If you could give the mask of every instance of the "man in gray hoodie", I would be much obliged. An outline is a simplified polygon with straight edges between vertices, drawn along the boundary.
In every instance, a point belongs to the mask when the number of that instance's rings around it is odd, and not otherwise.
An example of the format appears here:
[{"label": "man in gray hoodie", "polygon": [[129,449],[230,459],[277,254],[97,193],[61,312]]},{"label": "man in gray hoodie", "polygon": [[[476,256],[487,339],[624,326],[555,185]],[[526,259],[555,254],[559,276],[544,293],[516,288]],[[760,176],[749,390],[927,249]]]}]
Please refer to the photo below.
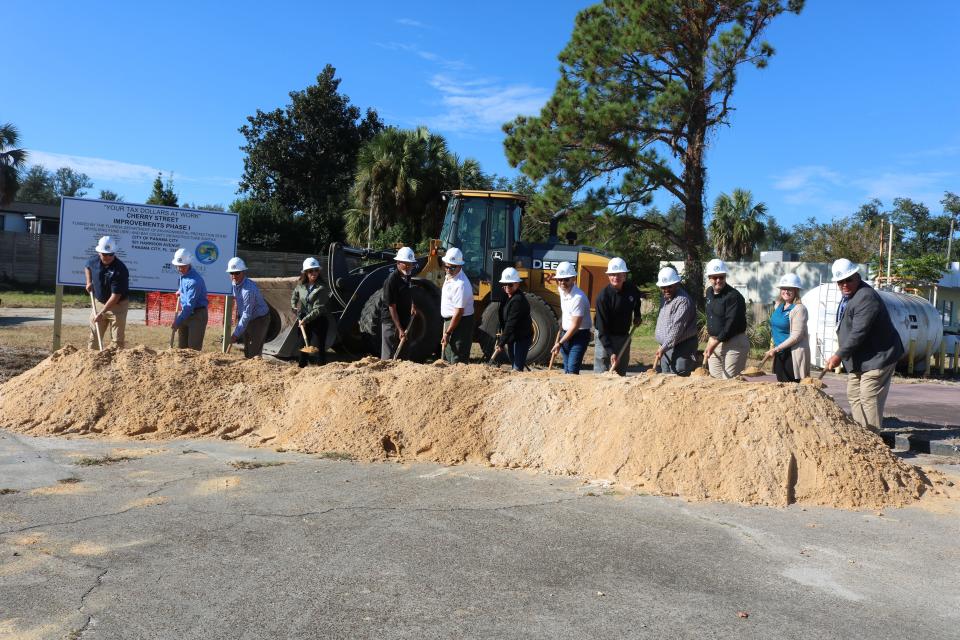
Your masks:
[{"label": "man in gray hoodie", "polygon": [[835,368],[842,363],[848,374],[848,398],[854,420],[871,431],[878,432],[882,426],[884,406],[896,364],[904,352],[902,342],[890,318],[889,313],[878,293],[861,279],[857,265],[846,259],[837,259],[832,266],[833,281],[837,283],[842,299],[837,312],[836,321],[839,348],[825,363],[826,368]]}]

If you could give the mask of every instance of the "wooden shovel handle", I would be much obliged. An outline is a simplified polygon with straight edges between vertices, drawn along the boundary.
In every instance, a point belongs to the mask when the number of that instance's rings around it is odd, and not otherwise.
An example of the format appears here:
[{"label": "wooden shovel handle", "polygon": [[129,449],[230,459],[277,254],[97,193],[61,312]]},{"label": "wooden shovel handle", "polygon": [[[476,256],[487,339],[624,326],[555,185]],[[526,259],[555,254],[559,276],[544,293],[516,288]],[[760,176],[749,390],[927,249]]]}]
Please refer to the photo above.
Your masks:
[{"label": "wooden shovel handle", "polygon": [[[548,366],[548,370],[552,369],[556,354],[556,353],[552,351]],[[558,342],[562,334],[563,329],[561,328],[557,333],[555,340],[555,346]]]},{"label": "wooden shovel handle", "polygon": [[99,328],[99,324],[96,322],[95,317],[98,313],[94,294],[91,290],[89,293],[94,318],[91,322],[91,326],[96,334],[98,343],[99,351],[103,351],[103,346],[102,337]]},{"label": "wooden shovel handle", "polygon": [[176,331],[175,326],[177,316],[180,308],[179,296],[175,305],[174,318],[171,327],[171,332],[169,346],[172,349],[174,345],[174,339]]},{"label": "wooden shovel handle", "polygon": [[407,340],[407,334],[412,326],[415,316],[410,318],[406,327],[404,330],[404,335],[399,342],[397,348],[392,357],[393,360],[397,359],[401,351]]}]

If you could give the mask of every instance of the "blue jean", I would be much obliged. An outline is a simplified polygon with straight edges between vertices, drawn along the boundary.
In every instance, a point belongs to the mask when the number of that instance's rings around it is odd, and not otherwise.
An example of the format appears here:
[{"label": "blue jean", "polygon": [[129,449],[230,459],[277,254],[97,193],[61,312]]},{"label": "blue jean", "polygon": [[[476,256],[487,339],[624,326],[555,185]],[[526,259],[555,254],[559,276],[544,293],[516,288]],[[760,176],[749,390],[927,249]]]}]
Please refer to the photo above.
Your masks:
[{"label": "blue jean", "polygon": [[561,345],[561,352],[563,359],[564,373],[578,375],[581,369],[585,352],[590,340],[591,333],[589,329],[585,329],[576,332],[573,337]]},{"label": "blue jean", "polygon": [[507,353],[511,362],[513,370],[518,371],[523,371],[525,367],[527,356],[532,343],[532,338],[528,338],[518,340],[510,344],[506,345]]}]

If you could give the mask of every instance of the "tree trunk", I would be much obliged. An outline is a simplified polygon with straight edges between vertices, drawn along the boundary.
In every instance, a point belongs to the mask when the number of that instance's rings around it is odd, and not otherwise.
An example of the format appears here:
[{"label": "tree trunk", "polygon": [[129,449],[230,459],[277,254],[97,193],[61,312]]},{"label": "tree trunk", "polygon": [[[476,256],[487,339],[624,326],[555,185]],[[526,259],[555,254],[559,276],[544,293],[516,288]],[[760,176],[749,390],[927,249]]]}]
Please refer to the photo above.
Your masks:
[{"label": "tree trunk", "polygon": [[705,173],[704,164],[707,110],[706,103],[698,100],[692,111],[688,127],[688,145],[684,156],[683,187],[686,197],[684,226],[685,274],[689,293],[699,309],[705,309],[705,290],[703,280],[703,249],[705,242],[704,219],[704,201]]}]

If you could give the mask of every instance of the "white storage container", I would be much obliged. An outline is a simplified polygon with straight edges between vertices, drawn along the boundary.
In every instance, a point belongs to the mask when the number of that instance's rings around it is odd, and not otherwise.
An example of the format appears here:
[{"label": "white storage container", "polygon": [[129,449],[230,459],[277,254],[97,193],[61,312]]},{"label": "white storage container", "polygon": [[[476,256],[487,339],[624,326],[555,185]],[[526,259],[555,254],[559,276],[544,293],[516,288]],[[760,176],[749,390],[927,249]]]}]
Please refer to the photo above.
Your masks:
[{"label": "white storage container", "polygon": [[[940,344],[943,337],[943,325],[939,312],[927,300],[911,294],[879,290],[880,295],[900,336],[905,352],[902,364],[906,364],[911,340],[915,340],[914,355],[914,371],[918,373],[925,371],[930,356],[939,352]],[[842,298],[835,283],[825,283],[807,291],[802,296],[802,301],[808,310],[808,328],[813,366],[822,367],[825,361],[838,347],[836,333],[836,313]]]}]

